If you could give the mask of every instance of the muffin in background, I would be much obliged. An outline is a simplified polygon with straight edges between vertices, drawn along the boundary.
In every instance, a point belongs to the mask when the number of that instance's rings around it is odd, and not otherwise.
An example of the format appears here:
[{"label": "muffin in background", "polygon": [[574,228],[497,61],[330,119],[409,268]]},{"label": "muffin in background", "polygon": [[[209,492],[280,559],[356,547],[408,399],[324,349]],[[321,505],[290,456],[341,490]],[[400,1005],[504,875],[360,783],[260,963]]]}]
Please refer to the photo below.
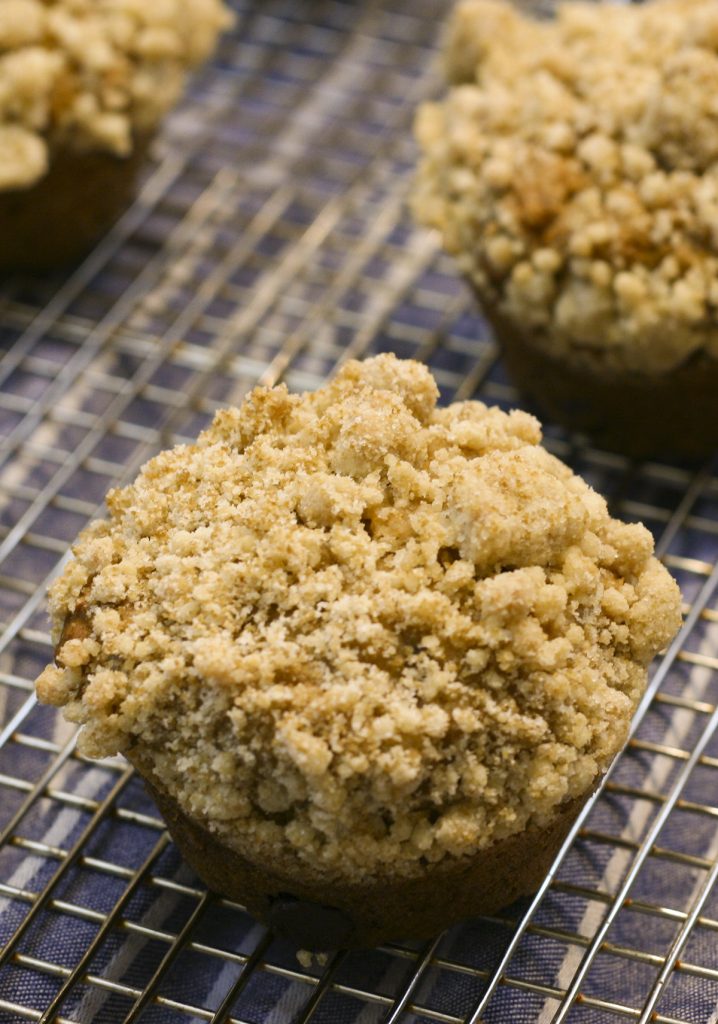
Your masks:
[{"label": "muffin in background", "polygon": [[220,32],[232,23],[228,7],[219,0],[1,0],[0,13],[0,272],[49,269],[80,258],[132,200],[135,176],[149,144],[162,119],[181,95],[186,73],[210,56]]},{"label": "muffin in background", "polygon": [[638,5],[571,3],[559,5],[550,21],[535,21],[500,0],[466,0],[455,9],[446,37],[445,64],[450,90],[443,102],[423,105],[415,126],[423,154],[413,198],[414,213],[423,224],[437,228],[474,290],[502,348],[511,375],[547,417],[589,434],[600,444],[636,455],[705,455],[718,447],[718,124],[718,6],[711,0],[660,0]]},{"label": "muffin in background", "polygon": [[427,936],[464,917],[495,911],[538,886],[576,815],[623,743],[646,682],[646,666],[681,623],[678,586],[655,558],[649,531],[610,519],[604,500],[540,445],[540,424],[524,411],[506,413],[472,401],[436,408],[437,388],[426,367],[386,355],[345,365],[334,381],[314,393],[293,396],[283,387],[255,390],[240,408],[221,411],[195,444],[162,453],[147,464],[132,485],[108,494],[109,518],[87,527],[50,596],[57,661],[37,679],[38,696],[81,724],[80,749],[92,758],[123,752],[147,781],[182,853],[208,886],[235,900],[305,949],[372,945],[391,938]]}]

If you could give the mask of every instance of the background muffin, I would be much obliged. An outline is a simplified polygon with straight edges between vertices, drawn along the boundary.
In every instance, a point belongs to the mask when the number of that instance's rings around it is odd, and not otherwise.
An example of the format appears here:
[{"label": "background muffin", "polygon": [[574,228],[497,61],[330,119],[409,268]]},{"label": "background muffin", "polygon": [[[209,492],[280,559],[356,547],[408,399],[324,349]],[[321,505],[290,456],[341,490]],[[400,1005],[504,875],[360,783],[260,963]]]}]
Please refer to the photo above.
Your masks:
[{"label": "background muffin", "polygon": [[414,197],[414,212],[423,223],[438,228],[475,290],[502,346],[513,377],[552,418],[592,433],[600,442],[638,454],[661,453],[698,454],[713,451],[718,440],[718,327],[715,320],[718,297],[718,119],[714,99],[718,82],[718,8],[709,0],[660,0],[642,5],[566,4],[558,7],[554,21],[537,23],[496,0],[469,0],[457,8],[447,36],[446,67],[452,89],[443,103],[424,105],[417,120],[417,134],[424,153]]},{"label": "background muffin", "polygon": [[229,11],[220,0],[5,0],[0,5],[0,224],[0,272],[22,268],[43,269],[78,258],[114,220],[132,196],[133,181],[148,143],[164,115],[180,95],[186,72],[203,61],[213,49],[218,33],[232,22]]},{"label": "background muffin", "polygon": [[110,520],[89,526],[51,594],[59,667],[49,667],[38,680],[38,694],[83,725],[80,748],[92,757],[123,751],[149,782],[185,855],[209,885],[240,901],[305,946],[366,945],[391,937],[428,935],[454,920],[497,908],[536,886],[573,818],[621,745],[646,681],[646,665],[680,624],[678,588],[654,557],[648,531],[610,519],[603,499],[539,445],[540,428],[531,416],[467,402],[436,409],[436,386],[425,367],[386,356],[345,366],[334,382],[313,394],[291,396],[284,387],[256,390],[240,409],[222,411],[196,444],[163,453],[147,464],[133,485],[109,495]]}]

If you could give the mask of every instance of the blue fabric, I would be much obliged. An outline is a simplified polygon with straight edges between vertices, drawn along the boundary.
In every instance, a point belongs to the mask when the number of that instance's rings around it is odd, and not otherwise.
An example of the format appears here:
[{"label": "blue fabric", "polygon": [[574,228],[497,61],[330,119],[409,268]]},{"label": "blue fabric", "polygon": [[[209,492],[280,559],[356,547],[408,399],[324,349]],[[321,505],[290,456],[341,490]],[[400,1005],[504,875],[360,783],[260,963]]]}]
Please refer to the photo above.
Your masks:
[{"label": "blue fabric", "polygon": [[[112,484],[108,463],[126,471],[152,453],[152,432],[172,418],[173,440],[194,435],[210,418],[214,402],[234,401],[258,378],[289,337],[298,341],[286,378],[293,388],[315,387],[370,324],[371,350],[428,358],[447,402],[494,355],[488,336],[449,260],[436,254],[401,207],[413,161],[409,126],[448,0],[365,4],[340,1],[310,4],[273,0],[257,5],[238,1],[239,25],[173,118],[155,152],[135,214],[143,215],[31,346],[33,360],[1,385],[0,436],[8,437],[53,382],[53,368],[77,359],[78,372],[48,411],[20,459],[0,468],[0,528],[11,529],[119,393],[166,346],[144,392],[127,404],[93,450],[29,530],[57,543],[19,546],[0,572],[37,588]],[[162,822],[140,783],[132,778],[117,797],[112,812],[83,842],[83,859],[72,865],[17,945],[16,953],[72,971],[162,836]],[[115,1024],[126,1016],[202,898],[203,889],[171,845],[159,854],[91,960],[59,1011],[79,1024]],[[634,906],[620,910],[608,942],[650,955],[646,963],[601,951],[588,974],[582,993],[639,1010],[656,976],[681,920],[639,912],[636,902],[687,913],[718,847],[716,816],[676,809],[656,845],[698,860],[681,863],[654,855],[645,862],[632,893]],[[70,757],[0,851],[0,944],[8,942],[63,862],[32,841],[68,852],[87,832],[95,809],[120,778],[124,764],[90,765]],[[574,844],[534,921],[557,935],[527,933],[506,973],[510,980],[561,991],[569,985],[583,953],[559,933],[595,934],[607,906],[563,885],[615,894],[635,851],[586,837]],[[140,1019],[158,1024],[206,1020],[242,977],[243,963],[265,938],[265,930],[239,909],[216,899],[207,906]],[[472,921],[446,934],[413,999],[427,1015],[405,1012],[402,1023],[466,1019],[481,997],[524,908],[519,904],[489,921]],[[630,467],[622,460],[567,446],[563,432],[549,427],[547,441],[613,503],[624,519],[641,516],[658,537],[687,490],[694,469],[670,465]],[[337,967],[334,980],[344,990],[325,993],[312,1018],[314,1024],[376,1024],[412,976],[418,944],[349,955]],[[300,966],[293,948],[274,940],[231,1009],[235,1019],[256,1024],[288,1024],[302,1013],[323,965]],[[666,554],[689,602],[718,557],[718,488],[710,475]],[[22,681],[33,680],[49,657],[45,612],[40,607],[0,654],[0,722],[7,723],[29,697]],[[677,662],[660,688],[667,695],[718,704],[718,671],[702,660],[718,654],[718,620],[699,622],[685,646],[695,658]],[[0,286],[0,347],[9,353],[36,312],[66,293],[66,276],[12,279]],[[0,1023],[13,1024],[47,1008],[63,978],[13,959],[0,970]],[[0,749],[0,830],[27,795],[4,777],[35,785],[54,755],[15,736]],[[676,970],[657,1010],[687,1024],[718,1023],[718,980]],[[586,829],[640,844],[660,805],[628,796],[608,793],[595,805]],[[692,751],[709,714],[656,703],[638,729],[637,739]],[[328,232],[248,334],[241,334],[242,319],[302,235],[321,216]],[[382,241],[331,311],[312,321],[306,337],[295,334],[384,210],[396,210]],[[544,1024],[558,1004],[538,991],[503,983],[485,1013],[486,1024]],[[683,761],[633,747],[620,760],[613,782],[668,794]],[[179,318],[270,204],[278,202],[277,230],[267,227],[250,256],[236,263],[190,323]],[[718,972],[718,893],[712,894],[681,958],[685,964]],[[176,415],[170,399],[190,388],[222,337],[240,330],[231,374],[221,363],[201,387],[209,403]],[[63,747],[73,733],[52,709],[35,707],[21,725],[21,734]],[[686,786],[684,799],[717,808],[718,740]],[[497,362],[474,396],[507,407],[518,402]],[[8,623],[23,607],[27,593],[0,588],[0,621]],[[570,1012],[570,1021],[596,1024],[619,1018],[584,1001]],[[92,334],[137,287],[145,273],[149,297],[140,290],[111,332]],[[392,308],[383,308],[379,285],[398,275]],[[352,187],[357,199],[332,220],[334,203]],[[197,131],[211,124],[211,144],[197,143]],[[205,1011],[195,1015],[162,999]]]}]

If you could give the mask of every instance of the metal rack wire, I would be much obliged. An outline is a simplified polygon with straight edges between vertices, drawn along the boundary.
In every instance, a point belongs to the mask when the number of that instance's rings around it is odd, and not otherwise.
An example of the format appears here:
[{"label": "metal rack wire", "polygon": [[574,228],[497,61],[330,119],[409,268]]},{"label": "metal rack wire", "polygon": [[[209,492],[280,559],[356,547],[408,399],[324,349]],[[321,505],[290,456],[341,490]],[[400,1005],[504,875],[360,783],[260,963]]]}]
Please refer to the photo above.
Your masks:
[{"label": "metal rack wire", "polygon": [[238,27],[167,126],[134,206],[81,267],[67,277],[6,280],[0,290],[0,854],[0,1022],[230,1022],[234,1024],[457,1024],[628,1020],[691,1024],[718,1022],[718,479],[713,464],[695,468],[660,462],[634,464],[548,429],[547,444],[608,497],[618,515],[642,519],[656,534],[659,553],[679,579],[685,596],[686,626],[658,667],[626,751],[580,822],[537,898],[494,918],[471,922],[422,947],[409,943],[300,964],[293,950],[258,926],[239,907],[205,892],[177,855],[150,800],[123,761],[90,764],[75,753],[73,730],[32,697],[32,681],[51,655],[43,593],[76,532],[99,511],[107,487],[132,478],[140,464],[162,447],[192,438],[222,404],[237,401],[252,385],[285,379],[291,388],[316,388],[342,359],[388,349],[429,363],[447,400],[476,397],[507,406],[518,404],[483,326],[450,261],[438,253],[435,240],[414,228],[404,206],[414,154],[409,130],[416,102],[434,89],[434,50],[447,0],[237,1]]}]

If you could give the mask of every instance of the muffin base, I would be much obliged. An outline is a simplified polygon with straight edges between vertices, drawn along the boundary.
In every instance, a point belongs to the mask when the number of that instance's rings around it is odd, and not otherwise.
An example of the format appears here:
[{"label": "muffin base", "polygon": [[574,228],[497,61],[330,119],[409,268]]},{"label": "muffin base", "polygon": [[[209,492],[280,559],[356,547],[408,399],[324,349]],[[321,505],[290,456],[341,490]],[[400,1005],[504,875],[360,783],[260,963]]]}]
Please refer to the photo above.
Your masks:
[{"label": "muffin base", "polygon": [[137,173],[143,162],[150,141],[149,137],[135,140],[132,154],[124,159],[105,153],[59,150],[52,155],[50,169],[42,179],[29,189],[0,192],[0,273],[19,271],[46,271],[76,262],[85,255],[132,201]]},{"label": "muffin base", "polygon": [[507,368],[514,382],[547,419],[588,435],[598,445],[636,458],[673,456],[692,459],[709,456],[718,448],[718,361],[701,354],[694,356],[677,368],[663,375],[642,374],[634,371],[617,372],[583,367],[547,354],[535,336],[483,304],[487,319],[502,350]]},{"label": "muffin base", "polygon": [[[126,751],[126,756],[143,779],[158,808],[179,851],[209,889],[244,906],[253,916],[302,949],[321,951],[331,949],[373,947],[390,940],[428,938],[467,918],[491,914],[539,888],[579,812],[600,781],[598,775],[584,793],[557,807],[554,818],[544,827],[533,826],[463,858],[448,855],[437,863],[421,865],[412,874],[386,873],[370,875],[361,881],[345,881],[300,860],[290,850],[283,850],[273,865],[270,852],[257,849],[251,859],[220,840],[203,822],[187,815],[151,770],[139,744]],[[86,638],[89,630],[86,608],[81,602],[65,622],[57,649],[69,640]]]},{"label": "muffin base", "polygon": [[299,861],[292,876],[258,856],[254,862],[220,841],[207,827],[189,817],[155,779],[140,771],[178,849],[209,889],[244,905],[251,914],[302,949],[370,948],[388,940],[429,938],[449,926],[469,917],[492,914],[520,897],[536,892],[590,791],[560,807],[548,828],[531,827],[516,835],[500,841],[471,856],[459,858],[447,857],[437,864],[429,864],[420,876],[373,876],[362,882],[344,882],[324,877]]}]

